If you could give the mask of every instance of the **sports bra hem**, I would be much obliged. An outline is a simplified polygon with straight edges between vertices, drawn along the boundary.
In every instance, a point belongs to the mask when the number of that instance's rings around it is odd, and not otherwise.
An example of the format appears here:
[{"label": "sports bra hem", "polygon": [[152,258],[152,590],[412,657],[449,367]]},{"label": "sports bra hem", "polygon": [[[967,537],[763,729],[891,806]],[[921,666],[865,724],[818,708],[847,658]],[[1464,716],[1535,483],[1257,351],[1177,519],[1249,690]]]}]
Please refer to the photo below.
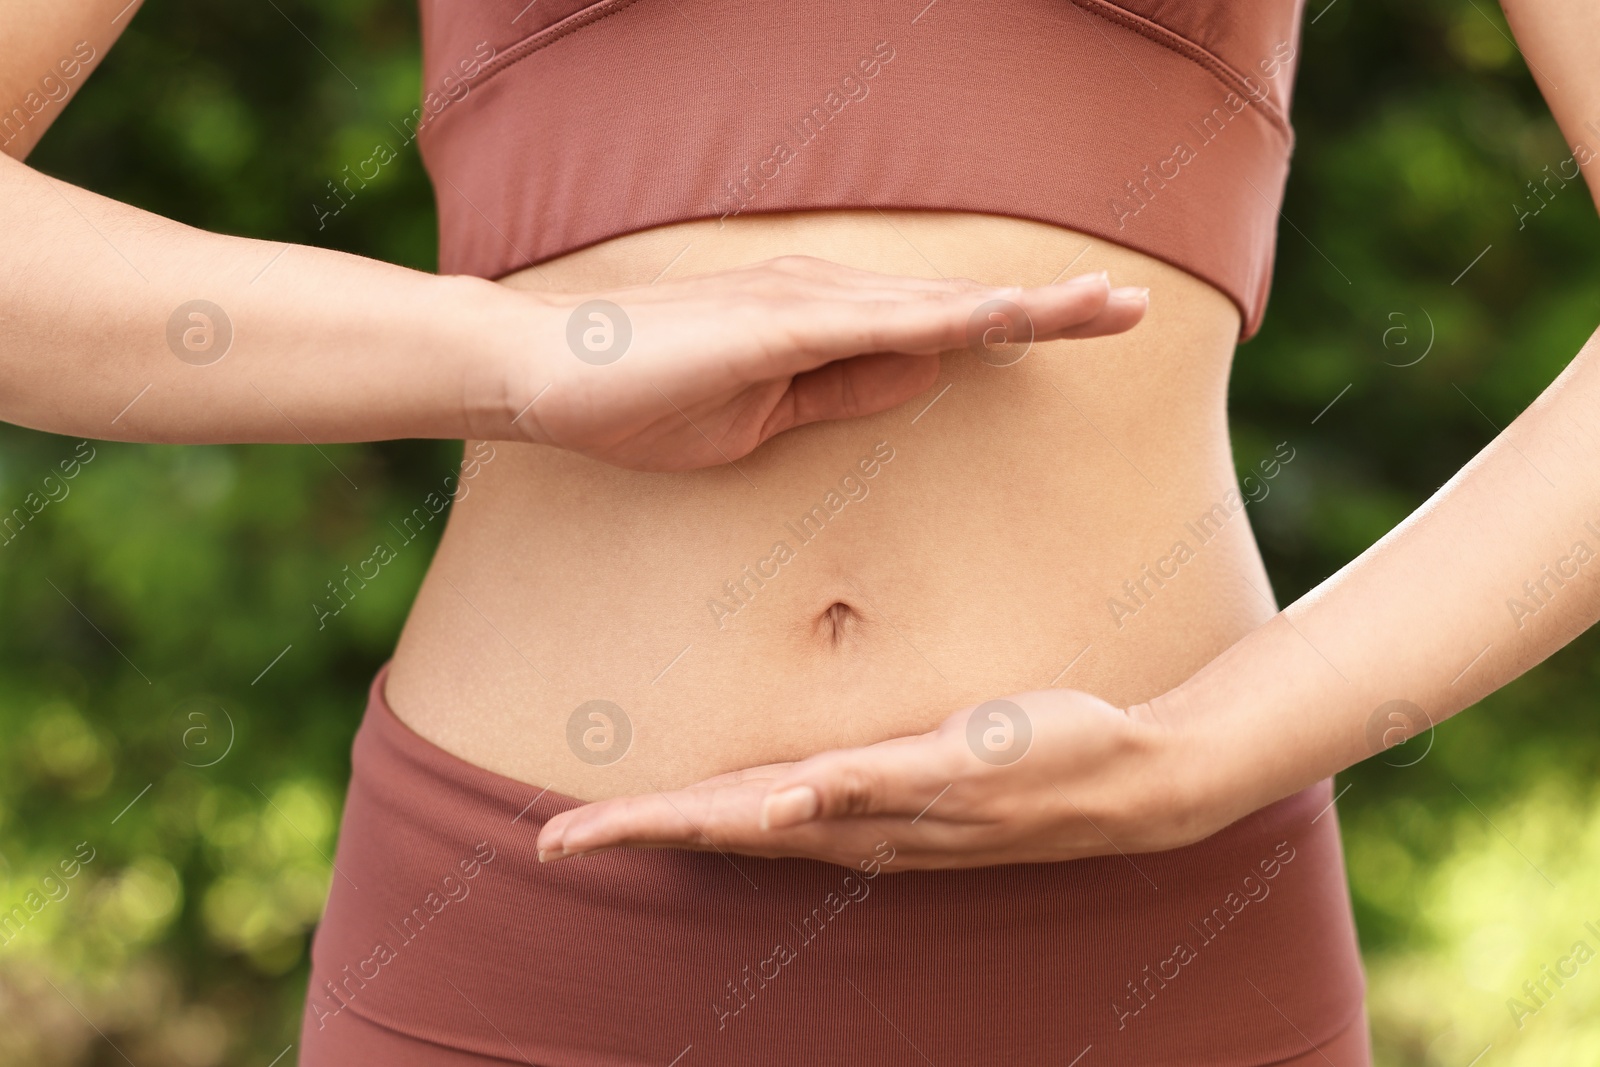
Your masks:
[{"label": "sports bra hem", "polygon": [[636,0],[596,0],[598,1],[570,15],[551,25],[523,37],[496,55],[485,65],[479,79],[480,84],[485,83],[523,59],[561,39],[632,5]]},{"label": "sports bra hem", "polygon": [[[831,203],[820,207],[786,207],[741,211],[739,215],[750,216],[788,214],[810,214],[832,211],[864,211],[881,210],[939,212],[954,214],[981,215],[1038,223],[1114,245],[1119,248],[1150,257],[1204,284],[1227,299],[1240,317],[1240,344],[1251,338],[1244,335],[1249,316],[1239,301],[1212,281],[1197,274],[1194,269],[1156,252],[1122,243],[1114,237],[1091,230],[1065,226],[1056,221],[1015,213],[921,204],[865,203]],[[724,217],[706,213],[686,216],[675,215],[643,223],[633,228],[608,234],[586,243],[563,249],[559,254],[539,259],[520,256],[515,264],[488,279],[498,281],[519,272],[615,239],[679,223],[704,221]]]},{"label": "sports bra hem", "polygon": [[[1204,70],[1230,91],[1252,102],[1292,148],[1293,141],[1292,125],[1285,114],[1268,98],[1257,98],[1249,87],[1247,76],[1205,47],[1150,19],[1129,11],[1110,0],[1068,0],[1080,9],[1137,34],[1173,52]],[[592,4],[553,24],[523,37],[499,53],[484,65],[478,84],[485,84],[520,61],[566,37],[632,5],[637,0],[598,0]]]},{"label": "sports bra hem", "polygon": [[1293,136],[1292,127],[1286,115],[1268,98],[1257,99],[1249,84],[1248,77],[1211,51],[1155,21],[1127,10],[1111,0],[1071,0],[1075,5],[1108,21],[1121,26],[1173,51],[1208,72],[1228,89],[1249,100],[1262,111],[1279,133],[1292,143]]}]

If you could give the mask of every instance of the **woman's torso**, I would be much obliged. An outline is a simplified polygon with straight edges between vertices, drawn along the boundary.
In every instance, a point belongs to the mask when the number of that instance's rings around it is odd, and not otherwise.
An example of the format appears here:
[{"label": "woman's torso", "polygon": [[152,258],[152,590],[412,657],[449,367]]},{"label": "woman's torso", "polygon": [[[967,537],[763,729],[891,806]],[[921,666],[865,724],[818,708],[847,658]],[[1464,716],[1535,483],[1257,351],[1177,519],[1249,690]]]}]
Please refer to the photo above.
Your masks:
[{"label": "woman's torso", "polygon": [[[442,268],[544,289],[593,292],[802,253],[885,272],[1031,285],[1091,269],[1152,290],[1147,318],[1124,336],[946,357],[936,385],[897,410],[783,433],[734,465],[681,474],[627,472],[549,448],[472,442],[443,542],[358,735],[329,908],[316,938],[304,1062],[347,1063],[394,1044],[421,1063],[481,1060],[577,1064],[921,1063],[1366,1064],[1362,985],[1329,783],[1319,783],[1182,850],[1049,864],[906,873],[869,886],[830,864],[630,849],[547,865],[535,855],[538,827],[582,800],[682,785],[718,772],[926,730],[965,705],[1019,690],[1070,685],[1124,704],[1163,692],[1275,610],[1243,502],[1269,492],[1295,442],[1237,457],[1250,472],[1240,494],[1224,416],[1231,352],[1260,322],[1291,135],[1285,117],[1299,0],[1007,0],[1006,4],[880,0],[755,4],[733,0],[424,0],[430,115],[422,147],[440,199]],[[439,878],[472,854],[497,858],[470,887]]]},{"label": "woman's torso", "polygon": [[934,388],[893,412],[784,433],[736,464],[682,474],[632,473],[544,447],[473,443],[448,528],[395,654],[387,695],[400,718],[442,747],[486,768],[585,799],[687,783],[717,772],[928,729],[962,706],[1018,690],[1073,685],[1122,704],[1161,693],[1275,610],[1236,485],[1224,411],[1233,343],[1261,320],[1292,133],[1287,120],[1300,0],[1011,0],[1000,6],[897,0],[812,0],[796,5],[717,0],[423,0],[426,94],[418,139],[439,196],[442,268],[539,288],[583,291],[652,283],[798,252],[889,273],[1026,285],[1105,268],[1115,284],[1151,287],[1148,317],[1124,337],[1038,345],[1018,362],[951,353]]},{"label": "woman's torso", "polygon": [[[1105,268],[1114,284],[1150,286],[1150,313],[1129,334],[1090,341],[1037,343],[1028,352],[947,353],[937,385],[904,406],[872,417],[805,427],[777,437],[737,464],[681,474],[634,473],[540,446],[470,444],[460,497],[398,647],[386,690],[397,715],[426,738],[477,765],[575,797],[594,798],[682,785],[719,772],[927,730],[957,709],[1001,694],[1055,685],[1086,689],[1117,703],[1145,700],[1179,681],[1276,610],[1236,480],[1225,419],[1226,384],[1240,313],[1217,289],[1151,257],[1048,224],[976,214],[859,210],[744,216],[667,225],[605,242],[505,278],[509,285],[579,291],[638,285],[799,252],[883,272],[1023,285]],[[1281,450],[1260,459],[1275,473],[1291,451]]]}]

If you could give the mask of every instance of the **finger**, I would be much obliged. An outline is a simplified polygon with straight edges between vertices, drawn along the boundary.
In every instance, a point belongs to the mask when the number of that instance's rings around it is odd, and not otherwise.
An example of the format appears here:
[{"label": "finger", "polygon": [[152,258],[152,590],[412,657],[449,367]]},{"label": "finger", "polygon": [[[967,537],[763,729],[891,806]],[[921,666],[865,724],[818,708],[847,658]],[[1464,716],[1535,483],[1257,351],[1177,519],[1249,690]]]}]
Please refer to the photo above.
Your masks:
[{"label": "finger", "polygon": [[594,802],[556,815],[546,822],[538,837],[538,848],[542,851],[559,852],[567,833],[575,827],[586,827],[585,832],[598,832],[609,825],[619,832],[635,826],[659,839],[686,842],[697,829],[691,812],[700,811],[705,801],[704,794],[712,790],[743,786],[754,787],[753,802],[757,803],[772,781],[793,767],[793,763],[786,762],[741,769],[712,777],[669,796],[663,793],[623,797]]},{"label": "finger", "polygon": [[[690,840],[666,842],[644,838],[626,838],[565,855],[564,859],[578,859],[616,848],[651,849],[668,848],[776,858],[785,857],[819,860],[844,866],[892,873],[900,870],[984,866],[1008,862],[1060,859],[1053,848],[1019,851],[1012,837],[998,837],[991,825],[926,819],[913,823],[901,815],[816,821],[791,828],[763,830],[746,825],[718,825],[713,832]],[[1084,855],[1100,854],[1094,847],[1078,850]]]},{"label": "finger", "polygon": [[802,857],[851,866],[879,854],[879,845],[891,841],[898,852],[928,858],[917,866],[961,866],[963,854],[989,848],[994,836],[987,828],[947,824],[929,818],[914,824],[901,815],[816,821],[791,828],[762,829],[755,815],[758,797],[716,798],[673,795],[672,805],[681,811],[703,813],[692,832],[642,821],[588,824],[566,836],[563,851],[550,851],[541,840],[541,860],[575,859],[616,848],[668,848],[769,857]]},{"label": "finger", "polygon": [[1099,313],[1087,321],[1055,333],[1046,339],[1082,339],[1109,335],[1125,332],[1142,320],[1149,306],[1149,289],[1141,287],[1126,287],[1111,290],[1106,304]]},{"label": "finger", "polygon": [[595,802],[554,816],[541,828],[536,843],[542,858],[592,850],[612,843],[618,835],[602,832],[604,827],[632,828],[666,840],[686,840],[694,836],[694,824],[664,799],[663,793],[639,796],[627,796]]},{"label": "finger", "polygon": [[837,359],[877,352],[932,355],[969,346],[975,329],[983,329],[985,305],[1000,299],[1016,305],[1031,323],[1035,336],[1050,336],[1094,319],[1106,305],[1110,290],[1103,272],[1033,289],[984,289],[889,301],[807,301],[794,304],[788,317],[775,318],[768,314],[768,328],[781,330],[782,342],[771,346],[772,359],[768,375],[801,373]]},{"label": "finger", "polygon": [[[1105,309],[1111,290],[1104,271],[1045,286],[1031,288],[1013,287],[955,294],[937,300],[949,316],[921,327],[937,351],[949,351],[980,346],[997,321],[1006,323],[1007,333],[1041,339],[1055,338],[1067,330],[1091,321]],[[887,318],[883,349],[919,353],[918,324],[912,319],[916,304],[903,308],[894,308]],[[905,331],[904,343],[891,344],[895,331]]]},{"label": "finger", "polygon": [[761,807],[760,822],[765,829],[794,827],[817,820],[875,815],[922,816],[944,794],[966,768],[956,740],[934,732],[915,739],[825,753],[802,762],[770,785]]},{"label": "finger", "polygon": [[897,353],[877,353],[835,361],[794,376],[787,391],[774,407],[762,429],[762,440],[795,427],[818,421],[855,418],[894,408],[929,388],[937,379],[941,365],[937,355],[909,355]]},{"label": "finger", "polygon": [[565,812],[545,823],[536,843],[542,857],[553,858],[624,844],[650,844],[691,847],[737,832],[741,825],[753,829],[758,825],[760,799],[766,794],[766,782],[754,782],[608,799]]},{"label": "finger", "polygon": [[[773,828],[762,824],[761,813],[770,782],[760,780],[716,787],[696,786],[682,790],[599,801],[554,817],[541,831],[536,844],[542,859],[548,860],[587,854],[613,847],[672,847],[694,849],[720,849],[762,855],[820,855],[839,848],[870,825],[877,834],[892,826],[904,832],[909,824],[906,813],[811,821],[807,824]],[[922,822],[920,833],[948,834],[951,825],[931,818]],[[929,806],[938,789],[919,799],[914,815]],[[927,848],[942,847],[936,839],[928,841]]]},{"label": "finger", "polygon": [[[1059,292],[1059,286],[1024,291],[1013,296],[990,301],[982,306],[988,325],[984,343],[996,328],[1003,330],[1002,340],[1013,342],[1089,338],[1124,332],[1140,322],[1148,306],[1148,289],[1143,287],[1104,288],[1104,301],[1085,309],[1084,293]],[[1092,277],[1104,280],[1104,272]],[[974,338],[969,331],[969,348]]]}]

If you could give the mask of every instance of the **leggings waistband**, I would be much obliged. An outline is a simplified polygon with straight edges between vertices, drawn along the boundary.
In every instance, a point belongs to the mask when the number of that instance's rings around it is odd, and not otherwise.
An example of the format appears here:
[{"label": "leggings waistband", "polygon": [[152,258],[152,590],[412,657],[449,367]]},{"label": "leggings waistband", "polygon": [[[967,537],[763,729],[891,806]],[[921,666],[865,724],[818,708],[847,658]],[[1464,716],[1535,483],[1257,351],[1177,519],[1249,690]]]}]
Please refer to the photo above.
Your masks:
[{"label": "leggings waistband", "polygon": [[400,723],[383,699],[384,672],[378,673],[357,739],[329,901],[315,939],[301,1063],[350,1063],[350,1042],[369,1023],[419,1042],[418,1063],[514,1062],[547,1067],[698,1067],[710,1064],[1064,1064],[1248,1065],[1290,1060],[1339,1035],[1360,1010],[1363,984],[1328,781],[1269,806],[1198,844],[1166,852],[1042,864],[895,873],[893,842],[887,840],[853,867],[674,850],[625,850],[540,865],[534,845],[543,822],[582,801],[495,774],[447,753]]}]

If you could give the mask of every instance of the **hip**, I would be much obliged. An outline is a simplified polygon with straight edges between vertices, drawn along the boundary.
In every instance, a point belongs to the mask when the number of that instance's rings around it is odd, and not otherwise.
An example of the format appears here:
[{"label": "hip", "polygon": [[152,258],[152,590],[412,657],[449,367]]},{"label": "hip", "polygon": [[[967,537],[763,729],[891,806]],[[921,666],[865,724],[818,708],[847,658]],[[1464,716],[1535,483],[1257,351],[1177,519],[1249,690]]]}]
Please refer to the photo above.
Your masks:
[{"label": "hip", "polygon": [[[697,853],[628,850],[541,866],[533,844],[542,821],[580,801],[505,778],[459,760],[407,729],[383,703],[381,674],[360,732],[328,909],[317,934],[305,1020],[303,1063],[329,1062],[374,1043],[453,1051],[462,1063],[508,1061],[559,1067],[671,1063],[687,1054],[700,1064],[1068,1062],[1091,1047],[1098,1063],[1252,1065],[1283,1062],[1336,1041],[1361,1011],[1362,984],[1329,782],[1320,783],[1183,850],[1050,864],[896,873],[894,842],[885,840],[853,867]],[[1337,1067],[1365,1067],[1355,1054]]]},{"label": "hip", "polygon": [[1181,680],[1276,610],[1245,511],[1295,455],[1291,441],[1245,461],[1259,472],[1238,482],[1225,420],[1228,367],[1239,318],[1226,297],[1188,274],[1132,251],[1038,222],[933,212],[819,212],[659,227],[565,257],[507,283],[580,290],[647,282],[663,268],[694,273],[792,251],[891,272],[969,276],[997,283],[1045,282],[1066,271],[1108,269],[1116,282],[1152,286],[1151,313],[1127,336],[946,355],[939,383],[911,403],[876,416],[791,430],[737,463],[683,474],[632,473],[538,446],[474,443],[470,491],[462,493],[396,652],[387,693],[401,719],[439,746],[495,772],[588,799],[680,785],[715,773],[926,730],[965,705],[1019,690],[1064,684],[1122,703],[1144,700]]}]

